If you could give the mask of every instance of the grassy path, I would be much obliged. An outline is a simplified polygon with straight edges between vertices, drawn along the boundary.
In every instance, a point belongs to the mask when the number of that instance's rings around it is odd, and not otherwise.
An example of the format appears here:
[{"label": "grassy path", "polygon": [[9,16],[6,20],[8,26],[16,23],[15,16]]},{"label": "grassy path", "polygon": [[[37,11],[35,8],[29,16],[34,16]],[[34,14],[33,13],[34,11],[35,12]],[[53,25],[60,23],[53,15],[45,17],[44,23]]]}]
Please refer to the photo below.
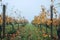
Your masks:
[{"label": "grassy path", "polygon": [[21,36],[22,34],[24,38],[22,39],[24,40],[28,40],[28,39],[32,40],[36,40],[40,39],[40,35],[37,27],[36,27],[31,24],[27,24],[26,26],[22,28],[21,32]]}]

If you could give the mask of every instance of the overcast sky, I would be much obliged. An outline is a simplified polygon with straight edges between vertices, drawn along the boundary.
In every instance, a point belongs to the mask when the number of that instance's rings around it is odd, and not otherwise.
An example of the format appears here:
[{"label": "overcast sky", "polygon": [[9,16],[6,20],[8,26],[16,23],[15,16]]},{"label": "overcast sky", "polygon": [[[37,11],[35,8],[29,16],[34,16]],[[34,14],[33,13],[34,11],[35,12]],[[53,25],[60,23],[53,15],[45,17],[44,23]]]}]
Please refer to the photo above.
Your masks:
[{"label": "overcast sky", "polygon": [[[39,15],[39,14],[41,10],[41,5],[43,5],[47,8],[45,9],[49,9],[50,7],[51,1],[49,0],[2,0],[2,3],[7,5],[7,8],[6,14],[8,15],[17,17],[17,15],[19,15],[23,16],[30,21],[34,18],[35,15]],[[59,2],[58,0],[57,0],[53,3],[55,4]],[[14,11],[18,11],[16,12],[17,14],[14,13]],[[7,3],[8,3],[9,4],[7,4]],[[1,8],[1,7],[0,6],[0,8]],[[59,8],[58,7],[58,9],[59,9]]]}]

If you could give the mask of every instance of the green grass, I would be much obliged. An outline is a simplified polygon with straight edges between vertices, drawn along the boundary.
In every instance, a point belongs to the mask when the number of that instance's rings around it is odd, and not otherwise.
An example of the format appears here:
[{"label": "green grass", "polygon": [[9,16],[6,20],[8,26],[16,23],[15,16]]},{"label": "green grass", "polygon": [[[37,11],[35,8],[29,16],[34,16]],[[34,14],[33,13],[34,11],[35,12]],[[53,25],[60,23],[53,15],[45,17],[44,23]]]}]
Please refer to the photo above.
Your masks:
[{"label": "green grass", "polygon": [[[41,40],[45,40],[42,35],[42,32],[39,27],[35,27],[35,26],[31,24],[27,24],[25,27],[21,27],[20,25],[19,31],[20,29],[20,34],[19,37],[18,37],[18,36],[13,40],[17,40],[21,38],[18,38],[21,37],[22,37],[21,40],[28,40],[30,38],[32,40],[36,40],[40,39]],[[8,33],[11,29],[12,31],[12,26],[10,25],[7,26],[7,24],[5,28],[6,28],[6,33]],[[53,29],[53,34],[56,34],[56,30],[54,26]],[[42,30],[43,28],[45,32],[46,31],[46,27],[42,25]],[[14,28],[17,29],[18,27],[18,25],[14,25]],[[50,29],[48,27],[47,31],[48,29],[48,33],[50,33]],[[47,39],[47,38],[46,37],[46,39]]]}]

